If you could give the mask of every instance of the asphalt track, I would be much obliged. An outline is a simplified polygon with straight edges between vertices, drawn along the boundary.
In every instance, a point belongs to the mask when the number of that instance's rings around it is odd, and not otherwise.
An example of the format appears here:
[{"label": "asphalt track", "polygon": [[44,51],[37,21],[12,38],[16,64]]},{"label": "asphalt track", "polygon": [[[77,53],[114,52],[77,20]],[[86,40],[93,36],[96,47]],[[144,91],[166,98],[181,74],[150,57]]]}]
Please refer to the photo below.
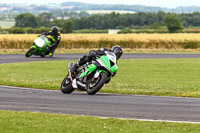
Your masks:
[{"label": "asphalt track", "polygon": [[[105,117],[111,117],[124,118],[137,119],[160,120],[173,121],[196,122],[200,122],[200,98],[187,98],[175,97],[153,96],[127,95],[111,94],[107,94],[97,93],[96,95],[90,96],[83,92],[76,92],[69,95],[62,94],[60,91],[47,90],[33,89],[14,87],[0,86],[0,110],[28,111],[38,112],[57,113],[65,114],[86,115]],[[0,55],[0,63],[25,62],[35,61],[52,60],[76,60],[82,55],[68,54],[60,54],[55,56],[52,58],[25,58],[24,55]],[[137,54],[125,54],[122,59],[134,59],[157,58],[199,58],[200,54]]]},{"label": "asphalt track", "polygon": [[[42,58],[39,56],[33,56],[29,58],[24,58],[26,57],[22,54],[3,54],[1,55],[0,53],[0,64],[3,63],[7,63],[24,62],[41,61],[43,61],[48,60],[46,61],[53,60],[77,60],[82,56],[85,54],[56,54],[51,58],[48,57]],[[143,54],[137,53],[139,54],[123,54],[122,59],[154,59],[171,58],[200,58],[200,54]]]}]

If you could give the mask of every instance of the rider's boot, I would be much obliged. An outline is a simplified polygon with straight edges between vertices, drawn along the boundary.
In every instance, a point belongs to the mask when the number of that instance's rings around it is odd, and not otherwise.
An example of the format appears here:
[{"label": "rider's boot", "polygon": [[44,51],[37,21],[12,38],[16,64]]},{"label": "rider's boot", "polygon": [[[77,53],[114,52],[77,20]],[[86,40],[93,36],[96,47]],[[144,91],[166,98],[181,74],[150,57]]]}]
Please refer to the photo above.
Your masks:
[{"label": "rider's boot", "polygon": [[53,55],[53,53],[51,51],[49,54],[49,57],[52,57]]},{"label": "rider's boot", "polygon": [[73,79],[77,76],[74,76],[77,74],[77,70],[79,67],[79,66],[76,62],[76,65],[75,63],[69,71],[71,75],[71,76]]}]

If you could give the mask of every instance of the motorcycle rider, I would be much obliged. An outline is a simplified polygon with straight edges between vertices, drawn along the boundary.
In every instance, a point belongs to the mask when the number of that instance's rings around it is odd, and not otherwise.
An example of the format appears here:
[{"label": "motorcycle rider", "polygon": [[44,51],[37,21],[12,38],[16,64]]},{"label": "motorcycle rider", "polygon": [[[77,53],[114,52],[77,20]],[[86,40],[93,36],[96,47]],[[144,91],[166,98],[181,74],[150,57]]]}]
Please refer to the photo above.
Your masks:
[{"label": "motorcycle rider", "polygon": [[76,63],[74,65],[69,71],[70,74],[71,72],[71,77],[74,78],[76,73],[77,73],[78,68],[84,64],[91,61],[97,57],[99,57],[99,59],[102,55],[106,55],[105,51],[109,51],[113,52],[116,56],[117,60],[121,57],[123,53],[123,48],[122,50],[121,46],[117,45],[115,46],[113,46],[110,50],[106,48],[102,48],[96,51],[92,50],[89,53],[89,55],[85,55],[79,59],[80,60]]},{"label": "motorcycle rider", "polygon": [[55,50],[59,44],[59,43],[61,39],[60,33],[58,27],[57,26],[53,26],[51,29],[51,31],[42,33],[41,35],[45,35],[46,36],[50,35],[49,41],[51,41],[51,45],[48,45],[46,48],[50,57],[52,57]]}]

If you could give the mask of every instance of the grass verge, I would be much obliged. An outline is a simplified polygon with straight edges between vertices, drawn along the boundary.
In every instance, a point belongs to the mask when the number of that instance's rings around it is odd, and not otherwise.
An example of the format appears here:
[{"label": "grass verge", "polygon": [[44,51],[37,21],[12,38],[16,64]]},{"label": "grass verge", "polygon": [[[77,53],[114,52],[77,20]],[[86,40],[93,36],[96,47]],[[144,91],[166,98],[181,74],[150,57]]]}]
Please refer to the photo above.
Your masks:
[{"label": "grass verge", "polygon": [[[198,54],[200,53],[200,49],[179,49],[181,48],[177,49],[164,49],[166,48],[160,49],[143,49],[141,48],[137,49],[123,48],[124,53],[183,53]],[[81,48],[75,49],[77,48],[67,49],[60,48],[56,49],[55,53],[58,54],[70,54],[77,53],[75,54],[82,53],[90,53],[88,52],[92,49],[87,48],[83,49],[85,48]],[[24,54],[30,49],[0,49],[0,54]],[[93,50],[98,50],[98,48],[93,48]]]},{"label": "grass verge", "polygon": [[[200,79],[200,59],[142,59],[136,60],[119,60],[118,64],[119,70],[116,76],[112,78],[110,83],[105,85],[100,91],[110,93],[132,94],[153,95],[171,96],[194,97],[200,97],[200,85],[199,87]],[[63,79],[67,74],[68,65],[69,61],[46,61],[44,62],[18,63],[8,64],[0,64],[0,74],[1,72],[0,81],[0,85],[6,85],[24,87],[60,90],[60,85]]]},{"label": "grass verge", "polygon": [[171,132],[184,133],[198,133],[199,131],[200,124],[177,123],[161,122],[148,122],[133,120],[122,120],[113,118],[105,119],[101,119],[96,117],[86,116],[65,115],[57,114],[38,113],[24,112],[4,111],[0,111],[0,132],[7,133],[11,133],[26,132],[31,133],[40,132],[44,133],[55,132],[63,133],[62,132],[74,133],[78,133],[82,132],[86,133],[103,133],[101,132],[108,133],[106,132],[112,133],[116,133],[120,132],[127,133],[135,132],[140,133],[144,132],[153,133],[167,133]]}]

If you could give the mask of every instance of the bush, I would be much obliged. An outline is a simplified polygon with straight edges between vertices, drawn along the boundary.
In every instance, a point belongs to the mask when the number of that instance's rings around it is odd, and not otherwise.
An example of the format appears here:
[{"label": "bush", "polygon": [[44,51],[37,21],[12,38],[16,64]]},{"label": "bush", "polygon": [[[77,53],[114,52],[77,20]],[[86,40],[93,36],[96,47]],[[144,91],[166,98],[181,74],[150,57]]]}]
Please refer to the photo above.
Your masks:
[{"label": "bush", "polygon": [[8,30],[9,33],[18,34],[22,34],[27,33],[26,28],[13,27],[9,29]]},{"label": "bush", "polygon": [[88,29],[84,29],[82,30],[74,30],[73,33],[108,33],[108,30],[98,30]]},{"label": "bush", "polygon": [[173,33],[179,31],[177,30],[182,30],[183,28],[181,22],[181,21],[178,16],[174,15],[168,15],[164,16],[163,23],[164,21],[164,23],[167,27],[170,33]]},{"label": "bush", "polygon": [[124,29],[118,32],[118,34],[124,34],[133,33],[133,31],[132,30],[128,28],[124,28]]},{"label": "bush", "polygon": [[[29,28],[31,27],[27,28],[23,28],[15,27],[11,27],[13,28],[5,29],[0,29],[0,32],[7,32],[11,34],[26,34],[24,33],[29,34],[41,34],[42,32],[46,32],[50,31],[50,28],[45,27],[35,28]],[[60,30],[62,30],[61,28]]]}]

